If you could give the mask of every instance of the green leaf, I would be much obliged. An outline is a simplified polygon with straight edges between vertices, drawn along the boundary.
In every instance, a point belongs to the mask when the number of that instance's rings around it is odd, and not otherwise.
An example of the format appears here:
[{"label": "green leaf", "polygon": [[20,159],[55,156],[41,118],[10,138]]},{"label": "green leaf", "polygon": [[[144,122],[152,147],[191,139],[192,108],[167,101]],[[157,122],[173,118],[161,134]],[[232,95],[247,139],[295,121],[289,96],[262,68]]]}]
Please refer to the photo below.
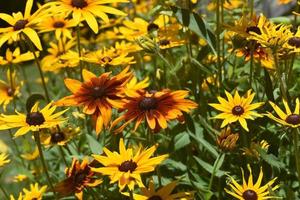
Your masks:
[{"label": "green leaf", "polygon": [[45,100],[45,97],[43,95],[39,94],[33,94],[29,97],[28,98],[26,102],[26,109],[29,114],[31,110],[31,109],[38,100]]},{"label": "green leaf", "polygon": [[208,142],[202,138],[199,138],[194,135],[195,134],[189,133],[190,136],[194,139],[201,145],[206,149],[216,158],[218,157],[218,153],[216,149]]},{"label": "green leaf", "polygon": [[91,150],[93,154],[101,154],[102,152],[103,147],[92,135],[86,134],[87,140],[89,144]]},{"label": "green leaf", "polygon": [[267,154],[267,152],[263,149],[259,147],[256,148],[256,149],[259,153],[262,159],[266,162],[272,166],[277,168],[280,169],[285,167],[284,163],[281,162],[277,157],[272,154]]},{"label": "green leaf", "polygon": [[216,41],[215,35],[214,34],[209,28],[205,21],[203,20],[199,14],[190,12],[190,10],[176,7],[173,6],[171,7],[175,15],[181,24],[187,27],[199,36],[205,39],[213,52],[216,55],[215,45]]},{"label": "green leaf", "polygon": [[[200,166],[204,168],[205,170],[211,174],[213,173],[213,166],[210,164],[195,156],[193,156],[194,158]],[[216,169],[215,172],[215,176],[220,177],[224,175],[225,175],[225,171],[219,170],[221,169]]]},{"label": "green leaf", "polygon": [[264,72],[265,86],[265,91],[267,96],[269,100],[274,102],[273,88],[271,79],[269,74],[267,70],[265,69],[264,68]]},{"label": "green leaf", "polygon": [[191,142],[190,139],[189,134],[187,132],[183,132],[175,136],[174,141],[175,141],[174,144],[174,150],[176,151],[186,146]]}]

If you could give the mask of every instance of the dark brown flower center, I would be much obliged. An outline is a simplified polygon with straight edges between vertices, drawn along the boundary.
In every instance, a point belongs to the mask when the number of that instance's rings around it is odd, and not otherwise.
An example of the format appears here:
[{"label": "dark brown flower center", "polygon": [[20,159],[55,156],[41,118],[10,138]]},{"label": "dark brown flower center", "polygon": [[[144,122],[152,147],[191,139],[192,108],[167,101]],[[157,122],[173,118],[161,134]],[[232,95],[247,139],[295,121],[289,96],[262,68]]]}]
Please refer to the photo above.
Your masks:
[{"label": "dark brown flower center", "polygon": [[146,97],[142,99],[139,103],[139,107],[140,109],[145,111],[149,110],[156,109],[158,105],[157,99],[156,99],[152,97]]},{"label": "dark brown flower center", "polygon": [[65,138],[64,132],[63,134],[61,131],[59,131],[51,135],[51,142],[53,143],[57,143],[63,141]]},{"label": "dark brown flower center", "polygon": [[75,183],[78,184],[82,184],[82,183],[86,178],[86,174],[84,173],[79,173],[75,175]]},{"label": "dark brown flower center", "polygon": [[300,46],[300,37],[293,37],[288,40],[288,44],[297,48],[299,48]]},{"label": "dark brown flower center", "polygon": [[15,94],[14,93],[15,90],[11,88],[8,88],[7,91],[7,95],[11,97]]},{"label": "dark brown flower center", "polygon": [[160,46],[165,46],[170,44],[170,41],[166,39],[162,39],[164,40],[160,40],[159,43]]},{"label": "dark brown flower center", "polygon": [[25,27],[28,22],[28,20],[19,20],[14,24],[13,29],[14,27],[14,31],[17,31],[25,28]]},{"label": "dark brown flower center", "polygon": [[150,197],[146,200],[162,200],[162,198],[160,196],[156,195]]},{"label": "dark brown flower center", "polygon": [[71,5],[74,7],[82,9],[83,8],[87,6],[89,4],[84,0],[72,0]]},{"label": "dark brown flower center", "polygon": [[290,124],[295,125],[300,124],[300,115],[296,114],[292,114],[288,116],[287,117],[285,121]]},{"label": "dark brown flower center", "polygon": [[106,56],[102,58],[101,57],[101,61],[104,63],[109,63],[114,59],[110,58],[112,57]]},{"label": "dark brown flower center", "polygon": [[130,160],[131,161],[126,161],[124,162],[118,167],[119,171],[123,172],[127,172],[130,171],[132,173],[137,167],[137,165],[134,161]]},{"label": "dark brown flower center", "polygon": [[92,96],[95,98],[102,98],[105,94],[105,89],[102,87],[97,86],[93,88],[92,91]]},{"label": "dark brown flower center", "polygon": [[242,195],[245,200],[257,200],[258,198],[257,193],[255,191],[251,190],[247,189],[249,190],[245,190],[247,191],[243,192],[243,195]]},{"label": "dark brown flower center", "polygon": [[43,114],[37,111],[38,112],[32,112],[27,114],[26,119],[26,123],[30,125],[36,126],[41,125],[45,122],[45,118],[44,118]]},{"label": "dark brown flower center", "polygon": [[53,27],[56,28],[63,28],[65,26],[65,22],[61,21],[56,21],[55,23],[54,21]]},{"label": "dark brown flower center", "polygon": [[154,23],[150,23],[147,28],[147,31],[150,32],[154,31],[159,29],[159,26],[158,25]]},{"label": "dark brown flower center", "polygon": [[235,115],[239,116],[243,114],[244,112],[244,110],[242,106],[238,105],[239,106],[234,106],[232,110],[232,114]]},{"label": "dark brown flower center", "polygon": [[261,30],[256,26],[250,26],[248,27],[247,27],[246,31],[247,33],[254,32],[260,35],[261,35]]}]

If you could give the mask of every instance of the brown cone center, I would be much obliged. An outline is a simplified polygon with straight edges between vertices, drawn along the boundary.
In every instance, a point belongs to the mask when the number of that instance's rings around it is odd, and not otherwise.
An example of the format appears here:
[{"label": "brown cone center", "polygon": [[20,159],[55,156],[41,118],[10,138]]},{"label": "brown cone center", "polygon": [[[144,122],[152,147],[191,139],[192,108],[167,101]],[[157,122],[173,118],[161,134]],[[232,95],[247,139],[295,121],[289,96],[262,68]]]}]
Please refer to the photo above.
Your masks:
[{"label": "brown cone center", "polygon": [[146,97],[142,99],[139,103],[139,107],[140,109],[145,111],[149,110],[156,109],[158,105],[157,99],[156,99],[152,97]]},{"label": "brown cone center", "polygon": [[159,43],[160,46],[165,46],[170,44],[170,41],[166,39],[162,39],[164,40],[160,40]]},{"label": "brown cone center", "polygon": [[156,195],[150,197],[146,200],[163,200],[160,196]]},{"label": "brown cone center", "polygon": [[87,6],[89,4],[84,0],[72,0],[71,5],[74,7],[82,9],[83,8]]},{"label": "brown cone center", "polygon": [[45,119],[42,113],[38,112],[32,112],[28,114],[27,113],[26,119],[26,123],[30,125],[35,126],[42,125],[45,121]]},{"label": "brown cone center", "polygon": [[256,26],[250,26],[248,27],[247,27],[246,31],[247,33],[254,32],[260,35],[261,35],[261,30]]},{"label": "brown cone center", "polygon": [[150,32],[154,31],[159,29],[159,26],[158,25],[154,23],[150,23],[147,28],[147,31]]},{"label": "brown cone center", "polygon": [[65,22],[61,21],[56,21],[53,25],[53,27],[58,28],[63,28],[65,26]]},{"label": "brown cone center", "polygon": [[51,135],[51,142],[53,143],[57,143],[63,141],[65,139],[65,135],[61,132],[59,131]]},{"label": "brown cone center", "polygon": [[244,112],[244,108],[242,106],[238,105],[239,106],[234,106],[232,110],[232,114],[235,115],[239,116],[243,114]]},{"label": "brown cone center", "polygon": [[102,87],[97,86],[93,88],[92,91],[92,96],[95,98],[102,98],[105,94],[105,89]]},{"label": "brown cone center", "polygon": [[28,22],[28,20],[19,20],[14,24],[13,28],[15,32],[16,31],[26,28],[25,27]]},{"label": "brown cone center", "polygon": [[288,40],[288,44],[297,48],[300,48],[300,37],[293,37]]},{"label": "brown cone center", "polygon": [[126,161],[121,164],[118,168],[121,172],[126,172],[130,171],[132,173],[137,167],[137,165],[134,161],[130,160],[128,161]]},{"label": "brown cone center", "polygon": [[292,114],[288,116],[287,117],[285,121],[290,124],[295,125],[300,124],[300,115],[296,114]]},{"label": "brown cone center", "polygon": [[258,198],[257,193],[254,191],[249,189],[247,190],[244,192],[243,191],[243,195],[242,195],[245,200],[257,200]]}]

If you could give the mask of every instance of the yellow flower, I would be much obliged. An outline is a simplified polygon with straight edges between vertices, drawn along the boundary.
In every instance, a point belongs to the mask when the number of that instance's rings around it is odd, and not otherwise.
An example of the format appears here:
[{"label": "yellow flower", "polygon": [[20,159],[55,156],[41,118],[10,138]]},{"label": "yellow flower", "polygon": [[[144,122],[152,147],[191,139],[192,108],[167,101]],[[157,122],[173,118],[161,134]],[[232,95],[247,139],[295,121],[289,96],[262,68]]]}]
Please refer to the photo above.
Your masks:
[{"label": "yellow flower", "polygon": [[217,143],[218,147],[224,151],[232,151],[237,145],[236,146],[237,141],[239,138],[239,134],[237,133],[233,133],[230,128],[231,127],[227,127],[223,129],[222,129],[221,133],[217,138]]},{"label": "yellow flower", "polygon": [[43,186],[40,188],[39,189],[39,184],[37,183],[33,184],[30,184],[30,188],[29,190],[25,188],[23,190],[24,193],[23,200],[34,200],[32,199],[38,200],[42,200],[42,197],[45,192],[46,192],[47,186]]},{"label": "yellow flower", "polygon": [[[246,3],[248,3],[244,0],[227,0],[229,1],[224,1],[223,5],[225,9],[229,10],[233,10],[238,8],[245,4]],[[216,6],[216,3],[214,2],[212,2],[208,4],[207,9],[209,11],[215,10]]]},{"label": "yellow flower", "polygon": [[[22,81],[19,85],[17,85],[16,80],[16,75],[15,71],[11,76],[9,69],[7,72],[7,83],[1,80],[0,81],[0,97],[1,95],[0,101],[0,105],[2,105],[5,112],[7,107],[7,106],[14,98],[20,94],[20,85],[22,85]],[[12,77],[12,81],[11,79]],[[12,83],[12,87],[11,85]]]},{"label": "yellow flower", "polygon": [[272,187],[272,186],[277,178],[275,178],[270,181],[264,185],[262,185],[263,173],[262,168],[260,168],[260,172],[257,180],[256,183],[253,183],[253,177],[251,168],[249,164],[247,166],[250,174],[249,177],[248,182],[246,182],[243,169],[242,172],[243,179],[243,183],[242,185],[238,184],[236,180],[232,177],[230,177],[231,183],[228,185],[230,186],[232,190],[225,189],[226,192],[237,199],[242,200],[261,200],[275,198],[274,196],[270,196],[270,192],[275,190],[279,188],[279,186],[277,185]]},{"label": "yellow flower", "polygon": [[92,171],[96,172],[101,173],[110,177],[112,183],[118,182],[118,186],[122,191],[127,185],[130,190],[134,189],[135,184],[139,184],[139,187],[144,187],[141,178],[141,174],[150,172],[154,171],[156,166],[166,159],[168,156],[167,154],[155,157],[150,158],[157,148],[157,146],[153,146],[150,148],[144,150],[140,147],[135,155],[133,155],[133,149],[131,148],[126,149],[124,143],[123,139],[120,139],[119,148],[119,153],[115,152],[112,152],[106,148],[102,148],[106,156],[96,155],[92,155],[95,159],[105,167],[93,168],[92,167]]},{"label": "yellow flower", "polygon": [[283,112],[277,105],[272,102],[269,102],[272,107],[276,113],[279,117],[275,117],[274,115],[269,112],[267,112],[266,116],[267,116],[271,119],[285,126],[290,126],[288,127],[296,128],[300,126],[300,114],[299,116],[300,109],[300,105],[298,97],[296,100],[296,104],[294,112],[292,112],[286,100],[284,99],[283,98],[283,102],[285,109],[286,112]]},{"label": "yellow flower", "polygon": [[0,153],[0,167],[2,167],[11,161],[9,160],[11,159],[7,159],[8,157],[8,155],[4,153]]},{"label": "yellow flower", "polygon": [[134,77],[126,84],[125,93],[127,96],[132,97],[138,95],[138,91],[139,92],[144,89],[148,87],[150,85],[149,80],[149,79],[147,76],[143,81],[139,82],[138,81],[136,77]]},{"label": "yellow flower", "polygon": [[92,63],[98,64],[104,67],[109,65],[114,66],[124,65],[133,64],[135,63],[134,58],[133,56],[128,57],[128,53],[122,52],[122,53],[114,51],[116,50],[112,48],[110,49],[104,49],[89,53],[88,53],[84,56],[83,56],[82,60],[87,62]]},{"label": "yellow flower", "polygon": [[80,130],[80,127],[74,128],[70,126],[66,126],[68,127],[60,127],[59,131],[56,127],[51,129],[50,128],[50,133],[48,130],[44,130],[40,132],[40,137],[42,145],[43,144],[47,147],[52,147],[50,146],[55,145],[64,146],[68,142],[74,137],[79,134]]},{"label": "yellow flower", "polygon": [[[16,48],[13,52],[8,48],[6,51],[5,57],[1,57],[0,55],[0,65],[18,64],[19,63],[32,60],[34,59],[34,56],[32,52],[21,53],[20,50],[20,48]],[[39,55],[39,52],[36,52],[36,55]]]},{"label": "yellow flower", "polygon": [[300,51],[300,27],[298,27],[297,31],[293,36],[288,39],[284,46],[285,47],[290,50],[294,53],[299,53]]},{"label": "yellow flower", "polygon": [[21,182],[27,179],[29,177],[23,174],[19,174],[13,177],[13,182]]},{"label": "yellow flower", "polygon": [[244,152],[241,154],[248,156],[253,157],[257,159],[259,159],[260,154],[259,153],[257,150],[258,149],[262,149],[267,152],[270,145],[269,145],[267,141],[263,140],[259,142],[251,142],[251,143],[249,148],[245,147],[241,149]]},{"label": "yellow flower", "polygon": [[291,27],[287,25],[280,24],[276,25],[270,22],[262,15],[259,18],[258,26],[257,26],[260,30],[260,32],[258,33],[254,31],[250,31],[251,36],[248,38],[256,41],[259,43],[264,47],[268,47],[273,49],[275,48],[282,47],[289,39],[289,38],[293,37],[293,34],[290,29]]},{"label": "yellow flower", "polygon": [[72,33],[69,29],[76,26],[77,25],[73,19],[69,20],[70,19],[65,19],[65,17],[58,15],[54,16],[52,16],[44,19],[39,25],[40,34],[41,33],[54,31],[55,32],[55,36],[57,40],[61,40],[61,38],[65,38],[66,37],[70,39],[72,39]]},{"label": "yellow flower", "polygon": [[41,129],[46,128],[50,128],[65,122],[67,120],[64,118],[59,117],[64,114],[66,110],[61,111],[57,113],[54,113],[56,106],[54,106],[50,103],[40,110],[38,108],[38,103],[34,103],[36,104],[31,108],[31,110],[27,115],[20,113],[16,111],[17,115],[7,115],[1,114],[0,117],[0,130],[5,130],[20,127],[14,136],[17,137],[25,134],[29,132],[30,131],[38,131]]},{"label": "yellow flower", "polygon": [[35,148],[33,152],[32,152],[21,154],[21,156],[23,159],[31,161],[37,159],[39,156],[39,152],[37,146],[35,146]]},{"label": "yellow flower", "polygon": [[127,3],[129,1],[127,0],[58,0],[55,2],[53,2],[45,4],[45,6],[51,6],[50,10],[54,12],[56,11],[60,13],[64,13],[64,16],[69,16],[67,15],[72,14],[72,17],[77,25],[82,21],[86,21],[88,25],[93,31],[93,32],[98,33],[99,28],[98,27],[98,23],[96,17],[97,17],[101,18],[104,22],[109,23],[109,18],[107,14],[111,14],[125,16],[127,14],[119,10],[109,6],[104,6],[103,4],[119,2]]},{"label": "yellow flower", "polygon": [[[142,194],[133,194],[133,199],[136,200],[181,200],[179,199],[186,200],[193,200],[194,198],[194,192],[181,192],[173,194],[172,193],[176,186],[178,182],[179,181],[174,181],[162,187],[156,191],[155,188],[155,186],[153,180],[150,180],[148,188],[141,188]],[[127,196],[129,196],[129,194],[127,193],[123,193]]]},{"label": "yellow flower", "polygon": [[294,1],[292,0],[277,0],[277,3],[280,5],[284,4],[288,4]]},{"label": "yellow flower", "polygon": [[262,117],[262,115],[255,112],[253,110],[263,105],[264,104],[263,102],[250,104],[254,100],[255,93],[251,94],[251,90],[248,90],[247,95],[244,97],[240,97],[240,96],[237,90],[234,96],[234,98],[229,92],[225,91],[228,101],[223,98],[219,96],[217,100],[221,103],[220,104],[210,103],[209,105],[220,111],[222,111],[222,113],[212,118],[219,119],[224,119],[221,128],[225,127],[228,124],[238,121],[241,125],[246,131],[249,131],[247,124],[246,119],[254,120],[253,116],[254,117]]},{"label": "yellow flower", "polygon": [[16,41],[20,39],[21,34],[25,34],[39,50],[42,50],[42,46],[37,32],[32,28],[41,21],[45,15],[45,12],[41,8],[37,10],[34,14],[31,15],[31,11],[33,3],[33,0],[27,0],[27,1],[24,14],[20,12],[9,15],[4,13],[0,13],[0,19],[4,20],[5,21],[9,24],[9,26],[4,28],[0,28],[0,34],[2,33],[1,37],[0,38],[0,47],[6,42],[11,39],[14,41]]}]

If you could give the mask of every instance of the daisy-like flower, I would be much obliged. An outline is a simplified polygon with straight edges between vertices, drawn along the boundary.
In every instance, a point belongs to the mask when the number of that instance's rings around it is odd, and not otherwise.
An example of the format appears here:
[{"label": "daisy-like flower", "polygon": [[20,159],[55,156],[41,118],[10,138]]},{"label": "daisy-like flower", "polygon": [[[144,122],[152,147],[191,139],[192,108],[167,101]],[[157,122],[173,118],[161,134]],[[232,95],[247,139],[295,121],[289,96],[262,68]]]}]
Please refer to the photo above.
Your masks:
[{"label": "daisy-like flower", "polygon": [[300,52],[300,27],[298,27],[297,32],[290,38],[288,40],[284,46],[285,47],[288,49],[289,49],[293,52],[298,53]]},{"label": "daisy-like flower", "polygon": [[30,188],[29,190],[25,188],[23,190],[24,193],[23,200],[31,200],[33,199],[38,200],[42,200],[42,197],[45,192],[46,192],[47,186],[45,186],[39,187],[39,184],[37,183],[33,184],[30,184]]},{"label": "daisy-like flower", "polygon": [[[153,180],[150,180],[148,188],[141,188],[142,194],[133,194],[133,199],[136,200],[178,200],[182,199],[187,200],[193,200],[194,198],[194,192],[181,192],[173,194],[172,193],[176,186],[178,182],[179,181],[174,181],[162,187],[156,191],[155,188],[155,186]],[[129,196],[129,194],[127,193],[123,193],[127,196]]]},{"label": "daisy-like flower", "polygon": [[296,128],[300,126],[300,113],[299,115],[300,109],[300,105],[298,97],[296,100],[296,104],[294,112],[292,112],[286,100],[284,99],[283,98],[283,102],[285,109],[286,112],[285,112],[278,107],[275,103],[271,102],[269,102],[272,107],[278,116],[279,117],[276,117],[272,114],[269,112],[267,112],[266,116],[267,116],[271,119],[285,126]]},{"label": "daisy-like flower", "polygon": [[262,15],[259,18],[258,26],[256,26],[260,29],[260,33],[256,33],[255,31],[250,31],[251,36],[248,38],[256,41],[264,47],[269,47],[272,49],[279,47],[282,47],[289,39],[289,38],[293,37],[293,34],[290,29],[291,27],[287,25],[284,25],[280,24],[276,25],[270,22],[268,22],[266,18]]},{"label": "daisy-like flower", "polygon": [[83,106],[83,111],[85,114],[92,115],[95,125],[96,133],[99,134],[104,126],[107,127],[111,119],[112,109],[115,104],[119,104],[119,102],[124,95],[124,88],[127,83],[132,77],[132,72],[129,72],[129,66],[122,71],[122,72],[115,76],[110,77],[110,73],[104,73],[98,77],[91,72],[87,70],[83,70],[82,74],[84,82],[79,81],[74,79],[65,79],[65,85],[73,94],[69,96],[65,97],[55,103],[60,106]]},{"label": "daisy-like flower", "polygon": [[55,191],[59,193],[59,194],[63,196],[67,196],[75,193],[75,196],[80,200],[84,199],[83,198],[83,192],[84,188],[93,187],[95,187],[102,183],[102,179],[95,177],[95,173],[91,170],[92,165],[93,167],[93,162],[89,164],[88,160],[86,157],[80,164],[80,161],[74,158],[73,159],[71,167],[67,168],[66,168],[65,172],[67,176],[67,178],[55,186]]},{"label": "daisy-like flower", "polygon": [[107,14],[126,16],[126,13],[123,12],[115,8],[108,6],[102,5],[105,4],[119,2],[126,3],[129,1],[127,0],[58,0],[56,1],[45,4],[46,7],[51,5],[50,9],[53,13],[54,12],[64,13],[64,16],[69,16],[67,15],[72,14],[72,17],[77,25],[82,21],[86,21],[88,25],[93,31],[93,32],[98,33],[99,28],[98,27],[98,23],[96,17],[97,17],[101,18],[104,22],[109,23],[109,18]]},{"label": "daisy-like flower", "polygon": [[222,129],[221,133],[217,138],[217,144],[220,149],[224,151],[231,151],[236,148],[237,145],[236,144],[239,138],[239,134],[237,133],[233,133],[230,128],[231,127],[227,127],[223,129]]},{"label": "daisy-like flower", "polygon": [[221,123],[221,128],[222,128],[231,123],[238,121],[245,130],[248,131],[247,123],[246,119],[254,120],[253,116],[254,117],[262,117],[262,115],[255,112],[253,110],[258,108],[264,104],[263,102],[255,103],[251,104],[254,98],[255,94],[256,93],[251,93],[251,89],[250,91],[249,89],[245,97],[240,97],[240,96],[237,90],[236,93],[235,91],[234,98],[229,92],[225,91],[226,97],[227,95],[227,100],[219,96],[218,100],[221,104],[211,103],[209,105],[218,110],[222,112],[222,113],[212,118],[219,119],[224,119],[222,125]]},{"label": "daisy-like flower", "polygon": [[28,176],[24,174],[17,174],[19,175],[15,175],[13,178],[13,182],[17,182],[15,183],[21,182],[29,178],[28,177]]},{"label": "daisy-like flower", "polygon": [[21,154],[21,157],[26,160],[31,161],[37,159],[39,156],[39,151],[36,145],[34,149],[32,152]]},{"label": "daisy-like flower", "polygon": [[42,50],[42,46],[38,35],[34,28],[46,15],[46,13],[41,8],[37,10],[34,14],[31,14],[32,4],[33,6],[33,0],[27,0],[27,1],[24,14],[21,12],[14,13],[10,15],[4,13],[0,13],[0,18],[9,24],[9,26],[4,28],[0,28],[0,34],[2,34],[0,38],[0,47],[6,42],[11,39],[14,41],[16,41],[20,39],[21,34],[25,34],[39,50]]},{"label": "daisy-like flower", "polygon": [[70,39],[74,38],[72,36],[72,34],[70,28],[74,27],[77,25],[75,21],[72,19],[65,19],[65,17],[57,15],[58,16],[52,16],[44,19],[39,25],[39,27],[40,33],[49,32],[55,31],[55,36],[57,40],[61,40],[62,37],[66,37]]},{"label": "daisy-like flower", "polygon": [[88,53],[84,56],[83,56],[82,60],[91,63],[93,63],[101,65],[103,67],[110,65],[113,66],[126,65],[133,64],[135,63],[134,58],[133,56],[128,57],[128,53],[124,52],[118,52],[113,48],[109,49],[104,49],[89,53]]},{"label": "daisy-like flower", "polygon": [[0,104],[1,107],[1,104],[5,112],[7,107],[7,106],[14,98],[20,94],[20,85],[22,85],[22,82],[19,84],[16,83],[16,75],[15,71],[11,76],[9,69],[7,72],[7,83],[1,80],[0,81],[0,97],[1,95]]},{"label": "daisy-like flower", "polygon": [[38,131],[41,129],[46,128],[50,128],[63,123],[67,120],[65,118],[61,118],[61,115],[67,111],[65,110],[55,113],[54,112],[56,108],[57,107],[52,104],[54,103],[50,103],[43,108],[44,109],[39,110],[38,105],[38,103],[34,103],[36,104],[31,108],[31,111],[27,114],[23,114],[16,111],[17,115],[7,115],[1,114],[0,117],[0,130],[5,130],[19,127],[18,131],[16,132],[14,136],[17,137],[25,134],[29,132],[30,131]]},{"label": "daisy-like flower", "polygon": [[103,150],[106,156],[98,155],[92,155],[95,159],[105,167],[93,168],[92,167],[92,171],[100,173],[104,175],[108,175],[113,183],[117,182],[121,192],[127,185],[130,190],[134,189],[135,184],[139,184],[139,187],[144,187],[141,178],[141,174],[150,172],[154,171],[156,166],[164,161],[168,156],[167,154],[155,157],[150,158],[157,148],[157,146],[152,146],[151,148],[143,150],[141,146],[134,156],[132,147],[127,149],[126,150],[123,139],[120,139],[119,148],[119,153],[115,152],[111,152],[111,151],[104,147]]},{"label": "daisy-like flower", "polygon": [[252,141],[249,148],[245,147],[240,150],[242,150],[242,154],[250,157],[258,159],[260,158],[260,154],[257,150],[257,149],[261,149],[265,151],[266,152],[267,152],[270,145],[269,145],[267,141],[263,140],[262,140],[258,142]]},{"label": "daisy-like flower", "polygon": [[[34,56],[32,52],[21,53],[20,48],[16,48],[13,52],[8,48],[6,51],[5,57],[1,57],[0,55],[0,65],[4,65],[17,64],[22,62],[29,61],[34,59]],[[36,51],[36,55],[39,55],[38,51],[37,53]]]},{"label": "daisy-like flower", "polygon": [[257,180],[256,183],[253,183],[253,177],[251,168],[249,164],[247,166],[250,174],[249,175],[248,182],[246,182],[243,169],[242,172],[243,179],[243,183],[242,185],[238,184],[236,180],[232,177],[230,177],[231,183],[228,185],[230,186],[232,190],[225,189],[226,192],[237,199],[242,200],[261,200],[275,198],[274,196],[270,196],[270,191],[274,191],[280,187],[278,185],[274,186],[275,180],[278,178],[274,178],[264,185],[262,185],[263,173],[262,168],[260,168],[260,172]]},{"label": "daisy-like flower", "polygon": [[2,167],[11,161],[10,160],[9,158],[8,160],[8,155],[4,153],[0,153],[0,167]]},{"label": "daisy-like flower", "polygon": [[80,127],[74,128],[70,126],[66,126],[68,127],[60,127],[60,129],[54,128],[50,129],[50,131],[46,130],[40,132],[40,137],[42,145],[43,144],[47,147],[49,147],[53,145],[57,145],[62,146],[66,145],[67,143],[68,142],[77,135],[78,135],[80,131]]},{"label": "daisy-like flower", "polygon": [[184,99],[188,95],[188,91],[182,90],[173,91],[169,90],[155,91],[148,92],[144,90],[133,94],[125,99],[123,99],[123,103],[119,106],[120,111],[126,110],[124,114],[118,118],[112,123],[112,127],[116,126],[119,123],[124,120],[125,122],[120,127],[115,130],[115,132],[121,132],[130,122],[136,121],[134,128],[135,131],[141,123],[146,120],[149,128],[158,132],[161,128],[166,129],[168,125],[167,124],[168,121],[176,119],[181,120],[183,116],[183,112],[190,112],[190,110],[197,108],[197,104],[190,100]]}]

